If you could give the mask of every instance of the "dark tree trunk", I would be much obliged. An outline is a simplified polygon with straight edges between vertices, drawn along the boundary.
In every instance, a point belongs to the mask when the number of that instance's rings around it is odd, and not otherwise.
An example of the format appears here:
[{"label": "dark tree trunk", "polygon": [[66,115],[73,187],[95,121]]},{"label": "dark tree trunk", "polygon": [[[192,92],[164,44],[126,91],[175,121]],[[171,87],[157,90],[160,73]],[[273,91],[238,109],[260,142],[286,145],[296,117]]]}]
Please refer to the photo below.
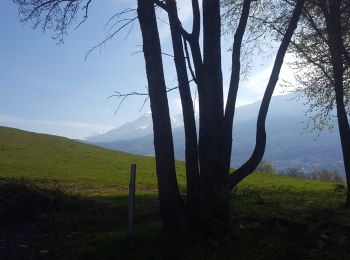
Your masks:
[{"label": "dark tree trunk", "polygon": [[182,43],[181,26],[178,19],[177,8],[175,0],[167,0],[166,4],[169,18],[171,34],[172,38],[174,55],[174,60],[177,73],[180,95],[182,106],[185,135],[185,153],[186,165],[187,187],[187,198],[188,208],[191,210],[198,206],[199,200],[200,185],[199,172],[198,157],[197,136],[195,118],[193,103],[191,95],[189,82],[185,58],[183,42]]},{"label": "dark tree trunk", "polygon": [[146,66],[146,70],[148,82],[148,87],[152,113],[154,136],[154,141],[156,160],[156,167],[158,183],[161,215],[164,230],[166,235],[170,237],[175,237],[181,229],[182,212],[181,205],[181,200],[176,177],[172,135],[168,103],[163,68],[160,43],[153,0],[138,0],[138,7],[137,11],[141,29],[143,41],[143,49]]},{"label": "dark tree trunk", "polygon": [[336,99],[337,117],[341,142],[347,185],[347,195],[345,205],[345,207],[350,208],[350,134],[350,130],[346,110],[344,103],[344,92],[343,73],[344,69],[342,36],[341,21],[341,0],[334,0],[329,3],[329,12],[327,9],[326,2],[322,7],[326,20],[327,32],[329,36],[329,40],[328,44],[331,57],[334,81],[334,87]]},{"label": "dark tree trunk", "polygon": [[201,179],[202,188],[206,194],[219,188],[214,186],[220,185],[225,176],[225,171],[221,164],[221,146],[223,142],[223,97],[221,59],[221,40],[220,0],[203,0],[203,63],[201,77],[199,83],[200,123],[199,138],[199,155]]},{"label": "dark tree trunk", "polygon": [[242,41],[246,27],[250,9],[251,0],[245,0],[243,3],[243,7],[242,12],[238,26],[234,36],[234,41],[232,49],[232,69],[231,74],[230,83],[225,112],[224,125],[224,140],[222,155],[223,165],[225,165],[225,170],[228,174],[230,170],[231,155],[232,151],[232,140],[233,122],[235,110],[237,94],[239,86],[240,78],[240,58]]},{"label": "dark tree trunk", "polygon": [[229,194],[228,190],[226,186],[227,173],[221,159],[223,141],[224,113],[222,73],[221,64],[221,29],[220,6],[220,0],[203,0],[203,62],[197,78],[198,84],[200,118],[199,141],[199,156],[200,168],[202,211],[201,209],[202,225],[205,226],[209,236],[215,235],[223,232],[227,226],[229,206],[228,202]]}]

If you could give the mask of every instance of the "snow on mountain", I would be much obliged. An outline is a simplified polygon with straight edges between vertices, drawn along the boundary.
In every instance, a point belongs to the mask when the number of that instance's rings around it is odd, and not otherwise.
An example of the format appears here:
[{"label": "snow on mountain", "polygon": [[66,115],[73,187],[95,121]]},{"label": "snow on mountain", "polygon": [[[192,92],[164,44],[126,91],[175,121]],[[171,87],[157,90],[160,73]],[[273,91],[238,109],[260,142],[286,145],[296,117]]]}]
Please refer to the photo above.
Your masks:
[{"label": "snow on mountain", "polygon": [[[153,132],[152,116],[151,112],[147,112],[138,118],[134,121],[126,123],[119,127],[113,129],[105,133],[97,133],[89,136],[81,140],[91,143],[100,143],[117,141],[122,140],[128,140],[154,133]],[[178,114],[170,117],[171,121],[172,128],[175,128],[183,126],[183,118],[182,114]]]},{"label": "snow on mountain", "polygon": [[110,142],[120,140],[125,140],[132,139],[149,134],[153,132],[153,127],[151,113],[146,113],[134,121],[128,122],[121,126],[113,129],[105,133],[85,138],[84,141],[91,143],[99,143]]},{"label": "snow on mountain", "polygon": [[103,131],[98,131],[82,139],[83,140],[87,140],[103,134],[106,132]]}]

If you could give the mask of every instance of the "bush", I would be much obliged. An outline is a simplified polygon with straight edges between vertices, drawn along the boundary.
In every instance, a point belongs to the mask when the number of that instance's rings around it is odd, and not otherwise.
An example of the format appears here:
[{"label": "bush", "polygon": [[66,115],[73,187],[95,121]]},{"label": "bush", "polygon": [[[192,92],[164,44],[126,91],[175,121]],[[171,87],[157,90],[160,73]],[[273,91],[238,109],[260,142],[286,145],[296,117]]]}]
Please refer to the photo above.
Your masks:
[{"label": "bush", "polygon": [[307,179],[308,177],[306,173],[301,169],[297,168],[289,168],[285,169],[281,171],[280,172],[281,175],[290,177],[297,178]]},{"label": "bush", "polygon": [[276,174],[276,171],[273,165],[270,163],[264,160],[262,160],[259,164],[256,169],[256,172],[263,172],[265,173]]},{"label": "bush", "polygon": [[343,182],[343,179],[339,172],[335,171],[331,171],[323,169],[324,170],[315,171],[311,173],[311,179],[316,180],[328,182],[339,183]]},{"label": "bush", "polygon": [[346,192],[347,188],[343,183],[336,183],[334,187],[334,191],[340,193]]}]

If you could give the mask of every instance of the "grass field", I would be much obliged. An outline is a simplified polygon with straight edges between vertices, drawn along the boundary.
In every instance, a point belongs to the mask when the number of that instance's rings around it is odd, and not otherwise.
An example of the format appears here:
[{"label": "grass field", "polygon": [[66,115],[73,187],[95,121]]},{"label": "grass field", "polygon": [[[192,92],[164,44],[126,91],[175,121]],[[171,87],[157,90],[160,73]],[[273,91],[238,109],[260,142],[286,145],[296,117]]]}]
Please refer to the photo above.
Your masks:
[{"label": "grass field", "polygon": [[[233,259],[314,259],[350,259],[350,212],[342,208],[345,197],[345,185],[290,178],[268,174],[253,174],[242,182],[232,193],[232,225],[228,236],[223,237],[220,241],[189,241],[184,238],[176,244],[168,245],[162,240],[157,197],[154,158],[133,155],[111,151],[59,137],[32,133],[4,127],[0,127],[0,205],[6,196],[23,191],[43,190],[54,198],[53,206],[42,212],[38,221],[26,220],[0,219],[4,225],[0,230],[0,256],[16,259],[40,258],[73,259]],[[126,234],[127,220],[127,198],[130,163],[137,163],[137,178],[135,230],[133,238],[129,239]],[[177,162],[178,180],[183,193],[185,189],[184,162]]]},{"label": "grass field", "polygon": [[[137,179],[140,186],[149,187],[153,187],[156,185],[155,172],[155,163],[154,159],[149,157],[132,155],[125,153],[106,150],[92,145],[88,145],[65,138],[55,136],[31,133],[15,129],[0,127],[0,171],[2,177],[19,177],[44,180],[54,180],[72,182],[92,182],[98,184],[111,184],[128,185],[130,163],[137,163],[139,175]],[[184,164],[180,161],[177,165],[181,185],[184,185]]]}]

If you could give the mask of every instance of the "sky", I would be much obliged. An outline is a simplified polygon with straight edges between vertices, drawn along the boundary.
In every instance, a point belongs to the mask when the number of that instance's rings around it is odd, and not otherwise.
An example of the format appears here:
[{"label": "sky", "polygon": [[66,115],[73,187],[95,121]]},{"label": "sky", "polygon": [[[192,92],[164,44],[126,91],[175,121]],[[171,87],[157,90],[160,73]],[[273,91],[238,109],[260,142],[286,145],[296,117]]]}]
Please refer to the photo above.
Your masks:
[{"label": "sky", "polygon": [[[104,132],[134,120],[150,110],[148,102],[140,112],[144,97],[129,97],[116,113],[119,102],[116,98],[109,98],[116,91],[123,93],[134,92],[146,92],[147,82],[141,44],[142,40],[137,20],[129,34],[127,29],[85,58],[88,50],[105,39],[108,32],[105,26],[109,18],[114,14],[129,7],[135,7],[135,0],[106,0],[104,1],[92,1],[87,20],[77,29],[72,26],[65,37],[63,44],[58,44],[57,40],[52,39],[53,32],[49,30],[44,33],[39,27],[35,30],[30,22],[25,24],[19,21],[17,6],[11,1],[0,1],[1,40],[0,45],[0,125],[42,133],[54,134],[71,138],[83,138],[99,131]],[[261,99],[272,68],[272,60],[264,61],[258,57],[253,59],[254,68],[247,79],[242,82],[237,101],[238,107]],[[231,54],[228,50],[232,43],[233,36],[225,36],[223,40],[222,56],[223,66],[224,92],[227,93],[229,83]],[[160,13],[158,23],[163,51],[171,54],[171,42],[168,26],[164,21],[165,15]],[[172,58],[164,55],[163,59],[165,70],[167,87],[171,88],[177,85]],[[179,13],[184,26],[188,28],[191,21],[191,8],[187,0],[179,0]],[[180,99],[176,90],[168,94],[171,114],[181,113]],[[284,64],[280,78],[291,81],[292,75],[291,70]],[[280,94],[284,91],[278,86],[274,95]]]}]

